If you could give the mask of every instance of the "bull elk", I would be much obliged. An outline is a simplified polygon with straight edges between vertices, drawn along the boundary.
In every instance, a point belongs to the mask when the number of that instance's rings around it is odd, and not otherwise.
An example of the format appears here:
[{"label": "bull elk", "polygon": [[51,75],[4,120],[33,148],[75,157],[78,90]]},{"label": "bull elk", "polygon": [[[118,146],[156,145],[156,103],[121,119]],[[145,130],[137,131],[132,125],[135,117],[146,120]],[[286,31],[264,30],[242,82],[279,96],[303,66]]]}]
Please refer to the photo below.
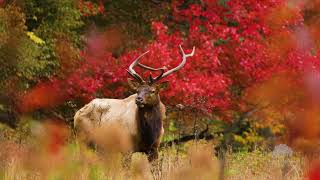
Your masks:
[{"label": "bull elk", "polygon": [[[74,117],[74,124],[77,134],[82,134],[85,140],[89,141],[89,137],[95,127],[100,126],[103,124],[112,124],[110,123],[120,124],[124,131],[128,133],[132,142],[132,152],[145,152],[148,156],[149,160],[152,160],[158,157],[158,148],[164,131],[162,123],[166,116],[166,112],[164,104],[160,101],[159,91],[167,86],[167,82],[158,83],[158,81],[179,70],[185,65],[187,58],[193,56],[195,49],[193,46],[193,51],[189,54],[186,55],[180,44],[180,48],[182,55],[182,62],[176,67],[165,72],[166,68],[164,67],[156,69],[142,64],[139,62],[140,58],[149,52],[149,50],[141,55],[132,62],[127,71],[129,75],[133,77],[135,81],[128,78],[129,87],[136,92],[136,93],[124,99],[95,99],[77,111]],[[161,73],[154,79],[151,74],[147,82],[133,69],[136,65],[144,69],[152,71],[158,71]]]}]

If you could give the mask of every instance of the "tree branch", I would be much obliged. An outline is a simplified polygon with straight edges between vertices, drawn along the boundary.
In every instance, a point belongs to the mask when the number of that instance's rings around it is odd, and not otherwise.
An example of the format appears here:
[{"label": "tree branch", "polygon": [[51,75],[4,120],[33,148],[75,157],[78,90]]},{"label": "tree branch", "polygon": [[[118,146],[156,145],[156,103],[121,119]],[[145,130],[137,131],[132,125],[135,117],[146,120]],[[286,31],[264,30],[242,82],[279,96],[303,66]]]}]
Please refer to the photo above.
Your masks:
[{"label": "tree branch", "polygon": [[[182,138],[177,138],[173,140],[165,142],[162,142],[160,145],[160,147],[164,147],[171,146],[174,144],[179,144],[190,141],[190,140],[201,139],[210,140],[214,138],[213,134],[209,133],[209,131],[208,124],[206,128],[207,129],[205,129],[199,133],[198,137],[194,137],[196,136],[194,134],[190,135],[186,135],[181,137]],[[224,132],[216,132],[217,134],[222,133]]]}]

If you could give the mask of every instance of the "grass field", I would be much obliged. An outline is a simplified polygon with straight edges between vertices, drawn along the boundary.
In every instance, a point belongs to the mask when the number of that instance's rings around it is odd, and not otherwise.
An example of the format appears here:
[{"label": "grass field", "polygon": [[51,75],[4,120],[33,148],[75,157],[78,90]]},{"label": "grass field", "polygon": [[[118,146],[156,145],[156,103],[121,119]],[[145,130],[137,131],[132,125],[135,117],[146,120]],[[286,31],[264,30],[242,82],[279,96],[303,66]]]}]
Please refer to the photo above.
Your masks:
[{"label": "grass field", "polygon": [[[180,146],[174,146],[161,149],[159,159],[151,163],[148,162],[145,155],[138,153],[133,153],[130,163],[128,156],[123,156],[119,153],[109,153],[95,152],[77,144],[72,142],[64,146],[58,151],[49,151],[43,146],[33,145],[28,147],[12,143],[12,142],[2,143],[0,157],[1,159],[0,178],[5,180],[22,179],[58,179],[90,179],[94,180],[105,179],[181,179],[185,180],[202,179],[218,179],[222,177],[228,179],[303,179],[304,175],[304,166],[305,162],[303,158],[297,155],[288,158],[282,157],[273,157],[271,152],[257,150],[250,152],[226,153],[224,164],[215,157],[213,151],[213,145],[207,142],[201,141],[193,142],[193,141]],[[220,169],[224,169],[222,174]]]}]

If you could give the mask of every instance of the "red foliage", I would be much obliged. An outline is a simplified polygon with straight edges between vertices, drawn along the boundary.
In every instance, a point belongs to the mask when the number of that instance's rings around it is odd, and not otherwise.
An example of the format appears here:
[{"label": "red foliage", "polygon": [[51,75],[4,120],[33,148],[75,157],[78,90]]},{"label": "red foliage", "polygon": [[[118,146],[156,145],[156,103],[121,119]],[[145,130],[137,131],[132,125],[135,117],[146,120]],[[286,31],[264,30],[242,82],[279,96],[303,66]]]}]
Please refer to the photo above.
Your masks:
[{"label": "red foliage", "polygon": [[[142,59],[142,63],[155,67],[167,66],[169,69],[178,64],[181,59],[177,45],[181,44],[187,51],[196,46],[195,56],[189,59],[186,65],[183,69],[167,78],[171,83],[171,87],[161,95],[166,104],[182,103],[199,109],[214,110],[225,110],[236,107],[240,104],[239,99],[230,91],[231,87],[238,87],[242,91],[266,80],[276,73],[288,69],[305,72],[307,67],[313,67],[317,58],[306,51],[302,52],[298,42],[299,37],[291,27],[301,27],[303,20],[298,7],[294,7],[281,0],[245,1],[238,0],[226,1],[224,5],[216,1],[206,1],[202,4],[194,3],[183,9],[184,1],[179,0],[172,3],[174,21],[168,22],[168,26],[161,22],[153,22],[152,27],[155,37],[154,41],[141,49],[125,53],[118,59],[113,58],[110,53],[99,53],[99,57],[93,56],[87,51],[83,51],[84,63],[68,80],[69,87],[68,92],[75,97],[91,98],[98,93],[107,97],[123,97],[127,90],[125,86],[127,75],[125,70],[133,59],[146,50],[151,51]],[[274,43],[280,36],[283,31],[281,39],[287,39],[291,36],[297,37],[291,41]],[[184,24],[188,25],[185,34],[177,27]],[[275,50],[286,46],[286,53]],[[304,49],[311,47],[307,45]],[[282,15],[275,18],[278,14]]]},{"label": "red foliage", "polygon": [[52,80],[52,81],[40,83],[32,89],[26,93],[18,97],[18,101],[17,105],[18,110],[22,113],[25,113],[33,111],[37,109],[44,108],[50,108],[58,105],[62,103],[68,98],[68,94],[64,92],[61,88],[62,84],[63,83],[57,80]]},{"label": "red foliage", "polygon": [[[207,0],[200,3],[186,3],[182,0],[178,0],[171,3],[173,19],[165,22],[152,22],[151,26],[154,34],[154,40],[140,49],[124,53],[118,58],[114,58],[110,52],[104,48],[104,42],[112,42],[100,40],[96,37],[88,39],[88,47],[80,54],[84,60],[79,67],[67,77],[61,89],[65,89],[74,98],[81,98],[87,101],[97,96],[104,97],[121,98],[127,96],[126,80],[128,76],[125,70],[134,58],[147,50],[151,51],[141,60],[144,64],[155,67],[167,66],[170,70],[182,60],[178,46],[181,43],[187,53],[193,46],[197,47],[195,55],[188,60],[184,68],[166,79],[171,81],[171,86],[161,96],[165,103],[173,105],[179,103],[191,106],[198,109],[207,111],[242,110],[246,102],[242,94],[252,87],[257,86],[271,78],[275,75],[284,72],[293,72],[297,77],[297,82],[305,82],[305,73],[311,70],[317,73],[319,69],[319,56],[312,52],[314,44],[311,40],[308,29],[304,24],[301,12],[302,5],[292,3],[282,0],[265,0],[257,1],[251,0],[247,1],[239,0],[225,1]],[[88,1],[80,1],[80,9],[85,7],[89,11],[97,8]],[[99,11],[103,12],[102,7],[98,7]]]},{"label": "red foliage", "polygon": [[4,5],[5,4],[5,0],[0,0],[0,7]]},{"label": "red foliage", "polygon": [[98,4],[94,3],[90,1],[88,1],[80,0],[78,6],[78,7],[80,11],[83,16],[92,16],[100,14],[103,14],[105,9],[104,10],[104,6],[102,2],[101,2]]},{"label": "red foliage", "polygon": [[312,163],[311,166],[311,167],[307,174],[307,179],[310,180],[316,180],[320,179],[320,163],[318,162],[314,162],[316,163]]},{"label": "red foliage", "polygon": [[[69,133],[68,128],[65,124],[59,123],[46,123],[44,126],[45,129],[47,134],[47,137],[43,139],[46,143],[47,147],[46,148],[49,154],[55,154],[59,153],[65,144],[67,139],[69,138],[70,132]],[[51,121],[55,122],[52,120],[51,120]]]}]

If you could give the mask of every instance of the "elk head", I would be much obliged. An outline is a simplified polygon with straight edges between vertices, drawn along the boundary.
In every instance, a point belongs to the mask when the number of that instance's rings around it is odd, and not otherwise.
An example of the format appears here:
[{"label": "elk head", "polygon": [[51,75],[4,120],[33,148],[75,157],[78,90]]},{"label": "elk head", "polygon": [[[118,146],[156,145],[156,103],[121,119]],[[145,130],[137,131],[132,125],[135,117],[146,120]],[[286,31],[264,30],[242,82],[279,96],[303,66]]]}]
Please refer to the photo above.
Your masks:
[{"label": "elk head", "polygon": [[[157,82],[167,76],[179,70],[185,65],[186,61],[187,58],[193,56],[195,51],[195,47],[193,47],[193,49],[191,53],[186,55],[180,44],[180,48],[182,55],[182,61],[179,65],[174,68],[169,70],[165,73],[166,67],[158,68],[153,68],[139,63],[140,58],[149,52],[150,51],[148,51],[144,53],[134,60],[132,64],[129,66],[128,73],[136,80],[134,81],[128,79],[129,87],[137,93],[136,102],[136,103],[139,108],[150,107],[154,106],[160,102],[159,91],[167,87],[168,85],[168,81],[164,82],[158,83]],[[137,74],[133,68],[133,67],[137,65],[142,68],[152,71],[160,71],[160,75],[155,78],[154,79],[150,73],[149,79],[150,80],[146,81],[138,74]]]}]

